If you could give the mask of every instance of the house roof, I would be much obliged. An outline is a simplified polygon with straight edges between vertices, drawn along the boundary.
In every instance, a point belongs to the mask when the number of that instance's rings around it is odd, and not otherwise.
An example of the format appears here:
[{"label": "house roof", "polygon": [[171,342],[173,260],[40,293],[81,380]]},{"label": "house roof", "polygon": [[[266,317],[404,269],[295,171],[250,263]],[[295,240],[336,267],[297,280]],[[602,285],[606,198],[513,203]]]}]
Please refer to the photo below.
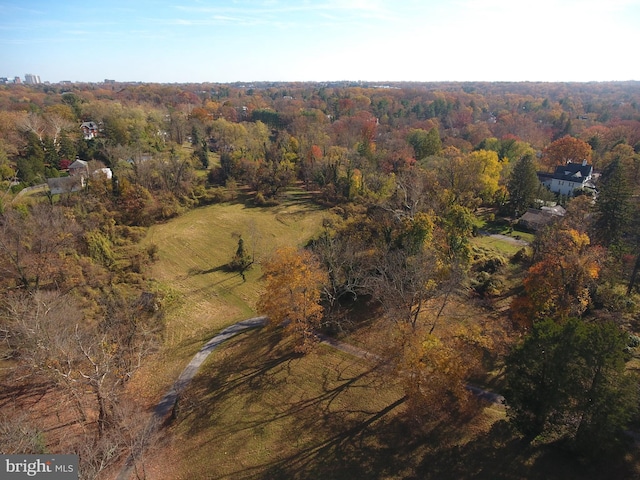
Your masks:
[{"label": "house roof", "polygon": [[549,212],[554,215],[559,216],[564,216],[566,213],[566,209],[559,205],[556,205],[552,207],[544,206],[542,206],[541,209],[543,211]]},{"label": "house roof", "polygon": [[77,159],[71,164],[70,164],[68,168],[71,169],[76,169],[80,168],[87,169],[88,167],[88,162],[81,160]]},{"label": "house roof", "polygon": [[518,219],[518,223],[524,227],[529,229],[535,231],[557,219],[560,215],[548,210],[539,210],[530,208],[523,216]]},{"label": "house roof", "polygon": [[87,121],[89,122],[84,122],[81,124],[81,128],[85,128],[93,130],[97,130],[98,128],[97,124],[96,123],[92,121]]},{"label": "house roof", "polygon": [[574,163],[569,163],[556,167],[553,177],[555,179],[583,183],[591,177],[593,167],[591,165],[587,165],[583,162],[582,164]]}]

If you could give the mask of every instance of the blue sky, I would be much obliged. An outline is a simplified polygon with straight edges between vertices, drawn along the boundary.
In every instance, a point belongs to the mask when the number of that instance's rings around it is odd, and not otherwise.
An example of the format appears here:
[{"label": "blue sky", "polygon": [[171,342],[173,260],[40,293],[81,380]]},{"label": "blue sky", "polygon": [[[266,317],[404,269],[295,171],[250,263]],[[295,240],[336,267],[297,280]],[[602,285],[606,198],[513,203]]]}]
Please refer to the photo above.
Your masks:
[{"label": "blue sky", "polygon": [[108,0],[104,1],[50,0],[0,0],[0,76],[40,75],[42,81],[101,81],[107,78],[122,81],[173,82],[327,81],[332,80],[402,81],[583,81],[640,80],[640,63],[637,56],[640,43],[640,0],[226,0]]}]

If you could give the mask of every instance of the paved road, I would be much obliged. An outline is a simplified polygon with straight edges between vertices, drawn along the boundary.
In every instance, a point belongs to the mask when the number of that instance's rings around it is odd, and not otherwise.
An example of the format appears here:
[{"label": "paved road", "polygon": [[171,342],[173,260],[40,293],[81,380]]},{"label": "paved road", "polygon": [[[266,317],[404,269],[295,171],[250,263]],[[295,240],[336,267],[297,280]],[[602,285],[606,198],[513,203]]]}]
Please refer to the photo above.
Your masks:
[{"label": "paved road", "polygon": [[[222,343],[236,335],[247,330],[264,326],[267,322],[267,318],[263,316],[261,317],[256,317],[241,321],[226,328],[221,331],[208,341],[192,359],[182,372],[172,387],[156,406],[153,413],[146,430],[148,439],[154,431],[157,430],[165,419],[172,411],[175,406],[179,396],[193,379],[201,366],[213,350]],[[126,461],[116,480],[129,480],[132,475],[134,467],[134,460],[137,452],[133,452]],[[144,444],[139,449],[147,448]]]},{"label": "paved road", "polygon": [[182,372],[174,384],[172,388],[163,398],[154,409],[154,414],[157,419],[163,419],[170,413],[176,402],[179,395],[192,380],[201,366],[212,351],[218,346],[234,336],[246,330],[264,326],[267,322],[266,316],[256,317],[241,321],[224,329],[208,341],[192,359]]},{"label": "paved road", "polygon": [[484,236],[489,236],[489,237],[504,241],[511,244],[519,246],[525,246],[529,245],[529,242],[506,235],[500,234],[492,234],[486,231],[480,231],[480,234]]}]

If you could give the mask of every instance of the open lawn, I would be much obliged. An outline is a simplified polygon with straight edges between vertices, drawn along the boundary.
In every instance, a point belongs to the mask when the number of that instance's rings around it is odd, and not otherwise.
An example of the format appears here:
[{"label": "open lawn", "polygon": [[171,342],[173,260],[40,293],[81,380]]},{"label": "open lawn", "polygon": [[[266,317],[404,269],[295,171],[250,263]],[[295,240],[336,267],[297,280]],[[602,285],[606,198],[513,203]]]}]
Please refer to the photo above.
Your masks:
[{"label": "open lawn", "polygon": [[471,242],[472,246],[480,247],[494,251],[508,258],[512,257],[516,253],[523,248],[523,246],[511,240],[510,237],[505,237],[485,235],[480,235],[472,238]]},{"label": "open lawn", "polygon": [[508,427],[502,406],[484,404],[474,417],[462,420],[454,418],[427,426],[420,434],[413,426],[413,420],[406,415],[402,391],[385,368],[324,346],[305,356],[295,356],[278,331],[264,329],[250,331],[231,340],[214,352],[180,400],[177,417],[167,429],[162,444],[146,453],[148,478],[177,479],[279,480],[330,479],[334,480],[373,479],[584,479],[636,478],[631,457],[612,459],[600,465],[584,464],[559,449],[527,444]]},{"label": "open lawn", "polygon": [[[330,216],[329,212],[316,206],[301,192],[287,198],[280,206],[265,208],[252,208],[240,203],[219,204],[196,209],[168,222],[151,227],[144,241],[146,245],[158,245],[158,261],[152,265],[150,275],[156,282],[155,288],[165,294],[166,322],[165,342],[160,354],[141,369],[133,388],[140,389],[135,393],[155,402],[168,389],[190,358],[214,333],[235,322],[255,315],[254,306],[261,288],[261,276],[260,261],[282,245],[301,246],[320,231],[323,219]],[[239,235],[241,235],[249,252],[255,255],[255,263],[246,273],[246,282],[239,274],[227,271],[225,266],[232,258],[237,248]]]},{"label": "open lawn", "polygon": [[[287,343],[280,338],[280,332],[262,329],[239,336],[214,353],[194,382],[181,398],[178,417],[171,429],[172,439],[163,451],[164,458],[159,467],[167,478],[254,479],[308,479],[411,478],[421,461],[422,455],[415,456],[415,447],[423,454],[427,445],[411,435],[404,412],[403,392],[383,367],[323,346],[307,356],[293,355]],[[502,407],[490,406],[471,423],[468,429],[447,430],[446,439],[440,437],[439,442],[466,442],[470,431],[478,433],[488,430],[495,420],[504,417]]]}]

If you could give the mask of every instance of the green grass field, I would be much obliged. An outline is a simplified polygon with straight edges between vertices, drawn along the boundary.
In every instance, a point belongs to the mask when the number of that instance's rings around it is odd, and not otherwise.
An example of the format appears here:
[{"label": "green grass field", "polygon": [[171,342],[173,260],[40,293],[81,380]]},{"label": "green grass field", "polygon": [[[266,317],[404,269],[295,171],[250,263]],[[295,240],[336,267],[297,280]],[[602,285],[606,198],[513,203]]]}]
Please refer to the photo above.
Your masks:
[{"label": "green grass field", "polygon": [[[136,393],[153,401],[161,396],[177,377],[193,354],[197,352],[205,341],[223,328],[242,319],[257,315],[254,308],[261,289],[261,276],[260,261],[280,246],[289,245],[301,246],[320,231],[323,219],[330,216],[330,212],[317,208],[302,192],[287,197],[280,206],[265,208],[252,208],[240,203],[219,204],[196,209],[168,222],[151,227],[144,241],[146,245],[156,244],[158,248],[158,261],[152,265],[149,274],[156,281],[155,288],[165,294],[166,322],[165,342],[158,356],[139,371],[140,382],[135,382],[136,388],[143,389]],[[240,234],[249,252],[255,254],[255,264],[246,274],[246,282],[236,273],[226,271],[225,266],[235,254]]]},{"label": "green grass field", "polygon": [[[558,449],[526,444],[508,427],[503,406],[483,404],[474,417],[458,420],[455,414],[447,421],[431,425],[420,431],[415,429],[413,420],[406,415],[402,390],[389,370],[322,345],[306,356],[296,356],[279,332],[263,328],[238,335],[215,350],[179,400],[176,418],[161,431],[161,440],[145,454],[147,478],[178,479],[262,479],[266,480],[313,479],[441,479],[479,478],[494,479],[573,479],[626,478],[636,474],[631,457],[612,460],[600,467],[581,463]],[[153,405],[172,384],[193,354],[216,332],[235,321],[254,315],[254,305],[262,285],[259,263],[248,273],[246,281],[222,268],[233,256],[240,233],[251,251],[254,243],[258,261],[281,245],[301,245],[320,231],[322,220],[330,214],[308,202],[304,194],[298,193],[276,208],[249,208],[241,204],[226,204],[197,209],[171,221],[151,228],[145,242],[159,246],[159,259],[153,266],[152,275],[173,300],[167,311],[165,346],[131,383],[137,397]],[[485,246],[506,253],[506,245]],[[353,341],[366,348],[365,341],[356,334]]]}]

